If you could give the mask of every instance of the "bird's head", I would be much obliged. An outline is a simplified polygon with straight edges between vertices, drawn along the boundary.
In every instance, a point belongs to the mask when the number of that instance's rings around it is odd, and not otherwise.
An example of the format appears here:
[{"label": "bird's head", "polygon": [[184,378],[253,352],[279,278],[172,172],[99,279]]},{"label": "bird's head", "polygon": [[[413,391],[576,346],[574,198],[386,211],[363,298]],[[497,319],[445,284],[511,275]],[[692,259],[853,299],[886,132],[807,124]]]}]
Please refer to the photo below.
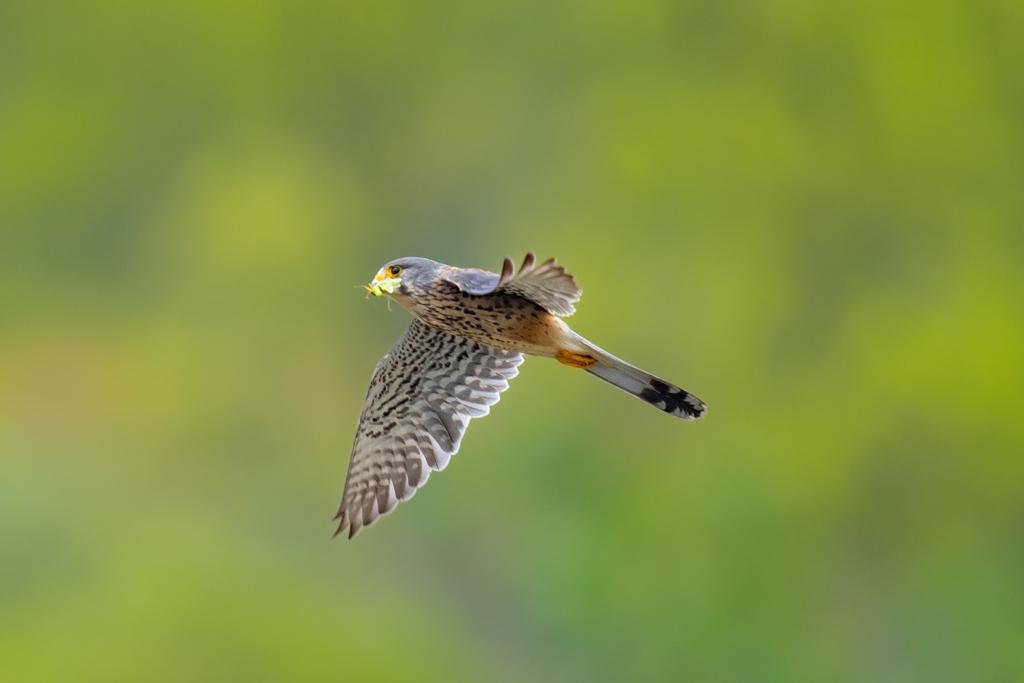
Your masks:
[{"label": "bird's head", "polygon": [[389,296],[405,306],[426,293],[445,265],[428,259],[416,257],[407,257],[391,261],[384,265],[365,289],[379,297]]}]

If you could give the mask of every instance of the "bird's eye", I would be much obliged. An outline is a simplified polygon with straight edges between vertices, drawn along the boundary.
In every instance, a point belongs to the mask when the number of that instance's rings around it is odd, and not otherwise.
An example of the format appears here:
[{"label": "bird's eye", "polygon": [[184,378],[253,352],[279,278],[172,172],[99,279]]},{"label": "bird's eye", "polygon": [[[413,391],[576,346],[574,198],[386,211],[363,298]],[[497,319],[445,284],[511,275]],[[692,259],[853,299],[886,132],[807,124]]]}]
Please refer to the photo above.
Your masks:
[{"label": "bird's eye", "polygon": [[395,265],[388,268],[388,273],[390,277],[397,277],[402,271],[402,267]]}]

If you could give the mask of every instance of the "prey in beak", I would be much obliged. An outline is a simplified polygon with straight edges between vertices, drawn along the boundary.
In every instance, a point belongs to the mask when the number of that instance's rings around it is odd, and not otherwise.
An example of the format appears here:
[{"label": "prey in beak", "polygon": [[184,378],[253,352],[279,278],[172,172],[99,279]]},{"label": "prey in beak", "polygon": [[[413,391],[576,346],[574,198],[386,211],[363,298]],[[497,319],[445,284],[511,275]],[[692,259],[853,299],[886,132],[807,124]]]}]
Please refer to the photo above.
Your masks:
[{"label": "prey in beak", "polygon": [[371,293],[379,297],[385,297],[386,294],[393,294],[401,282],[401,278],[397,277],[390,277],[386,276],[383,268],[370,284],[361,286],[368,292],[367,299]]}]

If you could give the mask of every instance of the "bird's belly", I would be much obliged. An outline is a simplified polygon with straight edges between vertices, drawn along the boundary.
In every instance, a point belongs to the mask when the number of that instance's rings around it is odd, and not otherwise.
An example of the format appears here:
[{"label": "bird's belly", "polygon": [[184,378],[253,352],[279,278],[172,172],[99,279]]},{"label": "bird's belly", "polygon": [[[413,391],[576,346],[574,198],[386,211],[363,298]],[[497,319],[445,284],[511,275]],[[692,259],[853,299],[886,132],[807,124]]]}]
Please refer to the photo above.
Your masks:
[{"label": "bird's belly", "polygon": [[445,307],[422,312],[417,316],[424,322],[454,335],[476,341],[491,347],[544,357],[555,357],[568,331],[568,326],[558,318],[532,302],[518,297],[484,297],[466,297]]}]

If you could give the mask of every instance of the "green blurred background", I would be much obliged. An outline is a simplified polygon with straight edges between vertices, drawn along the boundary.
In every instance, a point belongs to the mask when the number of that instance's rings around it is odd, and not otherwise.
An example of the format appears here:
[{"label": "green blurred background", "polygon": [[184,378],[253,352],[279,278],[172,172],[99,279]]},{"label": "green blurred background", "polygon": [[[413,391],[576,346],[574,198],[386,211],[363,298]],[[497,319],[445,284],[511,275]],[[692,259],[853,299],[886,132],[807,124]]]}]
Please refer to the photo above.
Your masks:
[{"label": "green blurred background", "polygon": [[[483,1],[303,3],[280,0],[0,3],[0,680],[7,681],[899,681],[1024,681],[1024,200],[1024,4],[1010,0],[851,3],[723,0],[495,3]],[[531,250],[566,264],[586,291],[572,327],[613,352],[692,391],[709,403],[710,418],[693,424],[671,419],[594,378],[543,359],[529,359],[492,416],[474,423],[453,463],[410,502],[352,542],[331,538],[356,420],[373,366],[406,326],[409,315],[353,290],[388,260],[409,254],[493,270]]]}]

